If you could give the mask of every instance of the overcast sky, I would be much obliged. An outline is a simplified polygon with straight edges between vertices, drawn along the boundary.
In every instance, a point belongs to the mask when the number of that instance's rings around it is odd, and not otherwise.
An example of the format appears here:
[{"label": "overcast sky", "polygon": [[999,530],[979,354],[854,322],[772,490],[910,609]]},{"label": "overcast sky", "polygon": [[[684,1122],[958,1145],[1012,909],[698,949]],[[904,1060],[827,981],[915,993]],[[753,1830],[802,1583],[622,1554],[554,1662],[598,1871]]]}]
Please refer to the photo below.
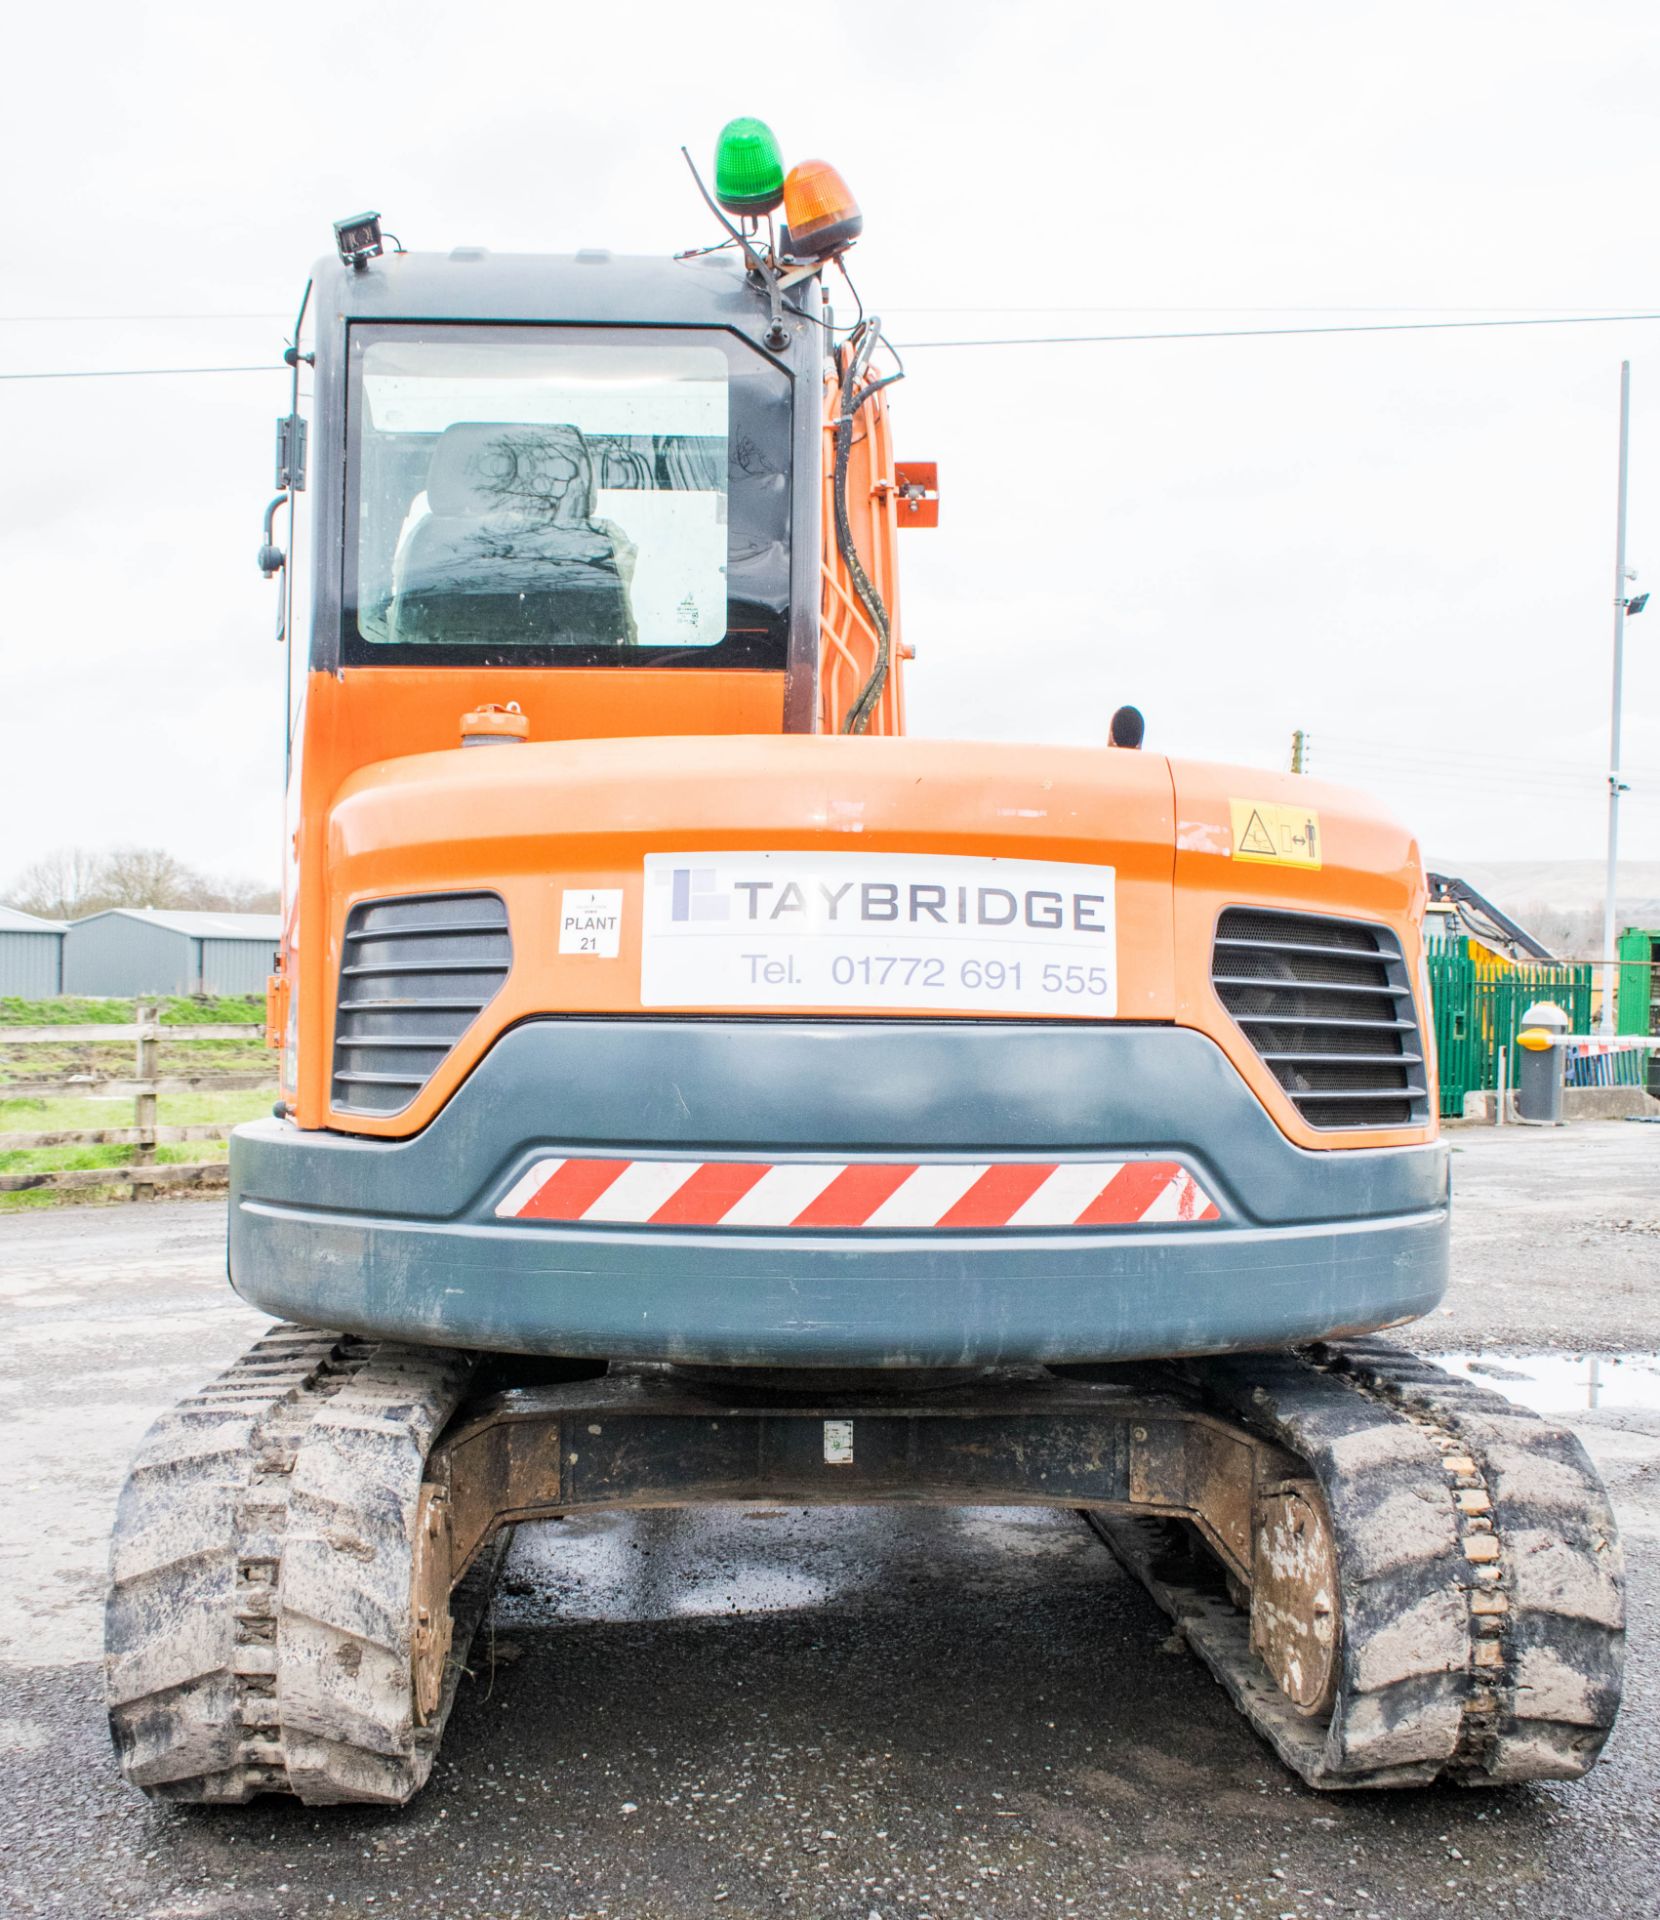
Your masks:
[{"label": "overcast sky", "polygon": [[[0,371],[273,364],[268,375],[0,382],[0,885],[56,845],[155,842],[212,871],[276,877],[283,702],[272,593],[255,568],[288,318],[334,218],[374,205],[410,248],[669,252],[711,237],[676,147],[705,156],[722,121],[744,111],[770,119],[790,160],[822,155],[843,167],[867,215],[852,274],[897,342],[1660,310],[1654,238],[1660,195],[1660,12],[1651,1],[1160,4],[714,6],[341,0],[270,10],[93,3],[28,11],[8,29],[7,210],[0,270]],[[983,737],[1096,741],[1120,700],[1144,707],[1152,747],[1184,755],[1284,766],[1294,727],[1311,733],[1314,772],[1378,790],[1440,859],[1601,857],[1604,842],[1619,361],[1633,361],[1631,560],[1660,592],[1660,323],[1441,333],[921,350],[894,399],[900,455],[941,461],[942,527],[903,543],[913,730]],[[1628,630],[1625,850],[1660,856],[1660,601]]]}]

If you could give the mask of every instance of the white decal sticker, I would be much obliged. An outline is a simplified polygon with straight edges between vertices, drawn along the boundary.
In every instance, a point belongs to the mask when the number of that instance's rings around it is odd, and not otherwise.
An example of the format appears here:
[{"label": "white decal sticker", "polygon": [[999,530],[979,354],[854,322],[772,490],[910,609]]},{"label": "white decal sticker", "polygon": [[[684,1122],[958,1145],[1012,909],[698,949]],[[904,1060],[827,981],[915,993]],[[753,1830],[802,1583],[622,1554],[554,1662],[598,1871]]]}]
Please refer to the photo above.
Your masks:
[{"label": "white decal sticker", "polygon": [[1111,867],[961,856],[723,851],[646,855],[640,999],[643,1006],[807,1006],[1111,1017],[1116,1011],[1114,871]]},{"label": "white decal sticker", "polygon": [[833,1466],[854,1464],[853,1421],[828,1420],[823,1423],[823,1452],[825,1464]]},{"label": "white decal sticker", "polygon": [[619,951],[623,896],[622,889],[565,889],[561,899],[559,953],[616,957]]}]

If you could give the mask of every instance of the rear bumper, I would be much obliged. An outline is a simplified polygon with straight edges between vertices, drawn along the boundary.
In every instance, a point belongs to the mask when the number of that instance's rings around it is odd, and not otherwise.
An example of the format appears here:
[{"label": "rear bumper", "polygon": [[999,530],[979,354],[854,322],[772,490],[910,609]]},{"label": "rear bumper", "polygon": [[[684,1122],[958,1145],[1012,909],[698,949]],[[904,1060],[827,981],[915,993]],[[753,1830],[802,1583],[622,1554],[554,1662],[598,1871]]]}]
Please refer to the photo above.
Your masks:
[{"label": "rear bumper", "polygon": [[[1401,1323],[1433,1308],[1447,1285],[1447,1157],[1440,1143],[1381,1151],[1308,1153],[1287,1141],[1214,1043],[1187,1028],[963,1023],[538,1020],[506,1032],[425,1132],[403,1142],[353,1138],[267,1121],[239,1127],[232,1141],[231,1277],[249,1303],[292,1320],[431,1343],[508,1351],[745,1365],[928,1366],[1125,1359],[1261,1348]],[[1159,1158],[1180,1161],[1215,1202],[1219,1219],[1105,1227],[776,1229],[501,1219],[496,1211],[542,1159],[638,1155],[674,1160],[993,1162]]]}]

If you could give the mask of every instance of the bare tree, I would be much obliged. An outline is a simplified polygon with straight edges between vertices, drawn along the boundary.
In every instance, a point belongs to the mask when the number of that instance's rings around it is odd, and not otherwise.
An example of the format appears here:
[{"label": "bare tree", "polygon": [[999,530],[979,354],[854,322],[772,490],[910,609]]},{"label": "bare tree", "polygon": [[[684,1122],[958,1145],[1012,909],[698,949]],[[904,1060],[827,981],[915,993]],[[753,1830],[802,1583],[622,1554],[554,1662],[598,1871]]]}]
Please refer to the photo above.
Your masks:
[{"label": "bare tree", "polygon": [[161,848],[126,846],[102,852],[80,847],[61,848],[31,865],[4,896],[9,904],[47,919],[69,920],[117,907],[251,912],[276,910],[280,902],[279,890],[248,879],[227,879],[204,876]]},{"label": "bare tree", "polygon": [[1566,961],[1582,961],[1596,958],[1601,942],[1601,915],[1595,908],[1561,907],[1543,902],[1526,902],[1514,916],[1560,959]]},{"label": "bare tree", "polygon": [[123,846],[112,850],[103,861],[99,877],[107,906],[179,909],[194,905],[203,884],[199,876],[165,850],[151,847]]},{"label": "bare tree", "polygon": [[90,903],[99,897],[104,856],[88,848],[72,847],[55,850],[27,868],[6,895],[7,904],[47,919],[66,920],[99,909]]},{"label": "bare tree", "polygon": [[281,905],[281,888],[263,885],[248,879],[221,879],[204,880],[204,895],[195,904],[204,909],[232,912],[279,912]]}]

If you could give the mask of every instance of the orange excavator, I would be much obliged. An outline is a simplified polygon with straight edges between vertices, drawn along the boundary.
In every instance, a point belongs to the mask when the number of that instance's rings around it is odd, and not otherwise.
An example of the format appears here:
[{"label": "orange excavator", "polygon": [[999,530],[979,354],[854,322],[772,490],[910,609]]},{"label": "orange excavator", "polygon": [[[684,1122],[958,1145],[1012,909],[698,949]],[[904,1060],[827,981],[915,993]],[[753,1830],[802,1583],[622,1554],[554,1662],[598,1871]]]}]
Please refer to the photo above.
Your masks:
[{"label": "orange excavator", "polygon": [[934,468],[893,458],[887,401],[900,369],[876,318],[831,307],[862,217],[835,168],[784,163],[763,123],[738,120],[716,147],[712,246],[672,259],[406,253],[370,214],[343,223],[307,291],[261,564],[294,597],[274,521],[314,465],[307,670],[291,704],[290,876],[271,1016],[282,1099],[232,1140],[229,1263],[236,1292],[278,1322],[238,1363],[155,1424],[120,1497],[107,1616],[107,1696],[121,1768],[147,1794],[185,1801],[406,1801],[426,1780],[495,1571],[515,1526],[588,1510],[710,1502],[1044,1504],[1083,1515],[1289,1767],[1320,1788],[1573,1778],[1595,1762],[1618,1706],[1623,1611],[1619,1542],[1605,1493],[1573,1436],[1374,1337],[1432,1309],[1448,1284],[1448,1197],[1421,935],[1426,882],[1413,838],[1361,795],[1299,777],[1121,751],[907,739],[897,537],[938,520]]}]

